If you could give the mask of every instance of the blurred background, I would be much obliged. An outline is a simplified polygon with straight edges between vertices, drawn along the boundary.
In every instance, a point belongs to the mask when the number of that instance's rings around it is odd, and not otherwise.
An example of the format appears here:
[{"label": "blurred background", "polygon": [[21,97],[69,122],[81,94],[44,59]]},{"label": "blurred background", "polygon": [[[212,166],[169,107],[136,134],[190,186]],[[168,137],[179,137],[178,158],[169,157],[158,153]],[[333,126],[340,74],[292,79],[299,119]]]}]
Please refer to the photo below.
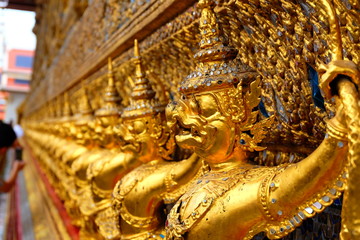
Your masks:
[{"label": "blurred background", "polygon": [[[35,23],[35,1],[30,1],[26,0],[20,1],[8,1],[0,0],[0,120],[15,125],[19,120],[19,112],[26,95],[30,89],[30,83],[32,71],[34,52],[36,45],[36,39],[35,35],[32,31]],[[0,193],[0,239],[16,240],[15,239],[33,240],[34,236],[31,212],[29,207],[27,190],[24,183],[25,179],[23,173],[20,173],[17,184],[10,194],[4,193]],[[8,151],[7,157],[0,162],[0,179],[7,179],[10,172],[14,151]]]},{"label": "blurred background", "polygon": [[30,1],[8,1],[0,0],[0,120],[9,123],[15,123],[18,121],[17,116],[17,112],[29,89],[32,70],[34,51],[36,44],[36,38],[32,30],[35,23],[35,4]]}]

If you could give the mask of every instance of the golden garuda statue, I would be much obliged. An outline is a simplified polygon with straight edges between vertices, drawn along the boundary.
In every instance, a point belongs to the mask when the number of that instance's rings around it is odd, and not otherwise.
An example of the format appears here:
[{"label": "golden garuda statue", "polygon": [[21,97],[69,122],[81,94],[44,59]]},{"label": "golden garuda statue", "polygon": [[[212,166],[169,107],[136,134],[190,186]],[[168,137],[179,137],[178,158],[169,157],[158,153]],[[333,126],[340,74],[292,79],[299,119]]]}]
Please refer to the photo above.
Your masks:
[{"label": "golden garuda statue", "polygon": [[[286,163],[273,167],[261,166],[253,162],[253,153],[266,149],[260,144],[273,125],[274,116],[260,117],[258,106],[261,100],[260,76],[236,58],[238,49],[232,47],[223,33],[223,29],[214,12],[215,3],[210,0],[202,0],[197,4],[202,10],[200,21],[200,50],[194,55],[198,62],[196,70],[183,81],[180,89],[182,96],[179,101],[168,106],[168,119],[175,121],[182,129],[176,137],[176,142],[180,147],[193,150],[198,156],[209,164],[211,171],[194,181],[189,189],[172,208],[168,216],[166,225],[167,239],[250,239],[264,231],[269,239],[277,239],[289,234],[305,220],[322,211],[334,201],[346,187],[348,179],[352,182],[357,178],[358,173],[351,170],[350,166],[356,166],[359,153],[359,98],[356,85],[359,81],[360,74],[354,62],[341,59],[341,48],[334,48],[333,59],[329,64],[320,66],[320,86],[327,99],[334,98],[335,117],[327,121],[326,135],[320,145],[308,156],[297,163]],[[360,233],[357,224],[358,217],[351,212],[357,193],[349,188],[345,195],[343,227],[342,232],[343,239],[359,239]],[[335,28],[329,33],[334,35],[332,40],[337,41],[334,45],[341,44],[336,20],[330,18],[330,27]],[[223,9],[217,9],[228,14],[233,6],[241,7],[247,4],[233,1],[224,4]],[[249,29],[254,36],[257,29]],[[325,0],[325,7],[331,7]]]},{"label": "golden garuda statue", "polygon": [[[116,127],[121,123],[120,112],[120,106],[121,98],[115,86],[112,62],[111,57],[108,60],[108,72],[106,80],[106,86],[103,91],[103,105],[94,112],[95,117],[94,121],[88,121],[89,128],[93,128],[93,134],[92,138],[98,143],[98,147],[92,149],[74,161],[71,167],[75,184],[73,191],[76,193],[72,195],[81,214],[82,218],[80,234],[81,238],[96,239],[101,237],[95,223],[96,214],[107,206],[106,198],[110,198],[109,193],[109,187],[111,190],[115,184],[111,180],[112,174],[108,172],[105,174],[94,173],[93,169],[98,169],[101,165],[101,170],[109,168],[108,163],[119,154],[118,150],[123,143]],[[89,183],[88,171],[95,180],[95,184]],[[101,182],[100,187],[97,187],[97,182]],[[131,168],[130,162],[127,167]],[[97,164],[97,168],[92,165]],[[120,171],[116,174],[122,174]],[[113,172],[116,170],[112,168]]]},{"label": "golden garuda statue", "polygon": [[[134,51],[135,53],[136,77],[135,84],[132,94],[132,101],[130,106],[124,109],[123,114],[123,119],[129,123],[124,137],[135,146],[138,146],[141,150],[137,157],[143,164],[133,170],[120,180],[115,187],[113,192],[115,216],[119,226],[119,234],[121,234],[121,239],[145,238],[151,235],[165,236],[163,220],[163,213],[165,209],[165,204],[170,204],[175,202],[185,191],[191,179],[195,178],[201,175],[204,171],[202,163],[195,154],[185,160],[174,158],[174,124],[166,124],[165,115],[165,105],[160,103],[157,99],[148,79],[147,79],[142,66],[136,39],[135,41]],[[151,102],[147,99],[153,99]]]}]

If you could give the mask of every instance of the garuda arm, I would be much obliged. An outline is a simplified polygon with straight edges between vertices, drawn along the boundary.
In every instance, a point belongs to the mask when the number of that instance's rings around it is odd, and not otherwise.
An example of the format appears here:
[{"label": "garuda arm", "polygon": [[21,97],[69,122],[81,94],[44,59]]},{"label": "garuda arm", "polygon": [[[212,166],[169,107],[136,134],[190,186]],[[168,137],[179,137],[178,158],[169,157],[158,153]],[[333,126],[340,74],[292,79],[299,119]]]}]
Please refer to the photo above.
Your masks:
[{"label": "garuda arm", "polygon": [[[349,127],[352,121],[358,121],[358,102],[359,98],[355,86],[351,81],[357,83],[359,74],[355,65],[348,61],[332,61],[327,67],[320,84],[326,96],[330,97],[336,92],[337,113],[335,117],[327,122],[327,133],[325,138],[318,148],[310,155],[299,163],[280,168],[271,175],[262,183],[259,191],[261,204],[263,207],[267,222],[266,228],[268,237],[275,239],[286,235],[302,222],[306,217],[311,217],[317,212],[321,212],[324,208],[332,203],[333,199],[337,198],[344,189],[346,184],[348,165],[346,159],[351,162],[352,158],[353,144],[349,143],[348,138]],[[360,128],[351,130],[358,133]]]}]

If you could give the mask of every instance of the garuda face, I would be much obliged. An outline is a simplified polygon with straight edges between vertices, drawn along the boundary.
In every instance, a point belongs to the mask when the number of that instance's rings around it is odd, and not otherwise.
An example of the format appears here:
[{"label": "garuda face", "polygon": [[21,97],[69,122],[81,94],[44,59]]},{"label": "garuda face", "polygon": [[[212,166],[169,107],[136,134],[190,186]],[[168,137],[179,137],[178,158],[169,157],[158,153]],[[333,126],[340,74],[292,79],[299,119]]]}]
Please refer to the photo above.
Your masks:
[{"label": "garuda face", "polygon": [[166,110],[168,121],[176,121],[179,126],[180,130],[176,137],[177,144],[182,148],[193,150],[196,154],[211,163],[219,163],[227,161],[228,158],[232,156],[235,143],[235,125],[230,118],[224,116],[221,110],[221,91],[216,92],[211,92],[189,95],[185,95],[176,103],[169,104]]},{"label": "garuda face", "polygon": [[121,139],[116,139],[116,133],[114,125],[115,125],[115,119],[111,119],[112,116],[108,116],[104,117],[103,116],[99,117],[96,117],[96,119],[94,129],[94,136],[93,138],[98,141],[98,144],[104,146],[108,148],[113,148],[118,145],[121,145],[122,143]]},{"label": "garuda face", "polygon": [[138,160],[145,163],[153,160],[157,158],[159,147],[159,143],[158,136],[162,135],[163,127],[163,122],[160,115],[156,116],[151,115],[137,118],[124,120],[124,125],[122,128],[123,136],[125,144],[121,148],[122,151],[130,151],[135,153],[139,156]]}]

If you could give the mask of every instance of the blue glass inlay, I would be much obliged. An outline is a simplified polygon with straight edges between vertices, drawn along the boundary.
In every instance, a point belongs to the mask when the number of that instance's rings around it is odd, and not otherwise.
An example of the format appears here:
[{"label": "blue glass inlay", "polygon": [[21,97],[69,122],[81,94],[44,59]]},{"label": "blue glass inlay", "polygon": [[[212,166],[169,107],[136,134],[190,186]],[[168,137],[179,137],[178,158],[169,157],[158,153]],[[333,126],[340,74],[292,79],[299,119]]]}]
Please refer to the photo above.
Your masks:
[{"label": "blue glass inlay", "polygon": [[265,106],[262,100],[261,100],[259,104],[259,109],[261,113],[261,114],[267,118],[269,117],[269,115],[265,108]]},{"label": "blue glass inlay", "polygon": [[325,110],[324,99],[321,94],[320,89],[318,85],[319,83],[318,74],[316,70],[312,67],[310,65],[306,65],[308,66],[308,71],[309,79],[312,91],[312,98],[315,105],[323,110]]}]

